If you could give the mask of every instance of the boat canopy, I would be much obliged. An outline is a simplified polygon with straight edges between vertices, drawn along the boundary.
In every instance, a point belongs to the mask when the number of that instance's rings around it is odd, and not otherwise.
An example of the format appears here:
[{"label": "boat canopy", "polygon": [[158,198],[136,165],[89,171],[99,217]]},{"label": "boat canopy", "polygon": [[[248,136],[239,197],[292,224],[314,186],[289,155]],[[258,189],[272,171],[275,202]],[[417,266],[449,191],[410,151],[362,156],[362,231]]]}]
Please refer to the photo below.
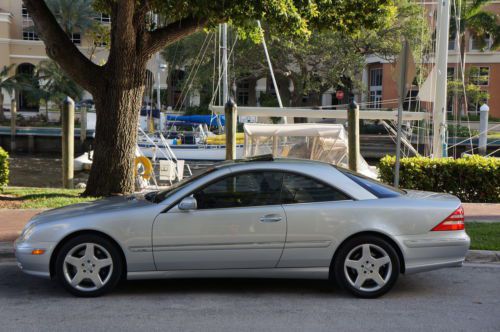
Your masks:
[{"label": "boat canopy", "polygon": [[184,116],[178,115],[167,115],[167,120],[170,121],[184,121],[201,124],[206,124],[210,126],[217,126],[217,117],[219,117],[222,125],[226,124],[225,123],[225,117],[222,115],[188,115]]},{"label": "boat canopy", "polygon": [[[339,124],[322,124],[312,123],[290,124],[269,124],[247,123],[244,126],[245,141],[244,156],[250,157],[267,154],[271,154],[275,157],[282,158],[292,158],[316,160],[326,162],[346,168],[348,167],[348,140],[346,132],[343,126]],[[369,177],[376,178],[378,173],[359,155],[359,172]]]}]

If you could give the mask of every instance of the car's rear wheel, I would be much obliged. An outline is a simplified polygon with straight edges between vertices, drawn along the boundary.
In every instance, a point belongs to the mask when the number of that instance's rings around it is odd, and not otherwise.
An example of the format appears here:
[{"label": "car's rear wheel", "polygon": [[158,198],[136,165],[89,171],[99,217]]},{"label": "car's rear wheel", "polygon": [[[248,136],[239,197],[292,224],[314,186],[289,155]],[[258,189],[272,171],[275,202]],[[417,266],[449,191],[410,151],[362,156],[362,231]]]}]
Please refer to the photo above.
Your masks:
[{"label": "car's rear wheel", "polygon": [[113,289],[119,281],[122,273],[123,265],[119,251],[113,243],[107,239],[101,236],[92,234],[84,234],[71,239],[63,245],[57,256],[56,263],[56,277],[63,287],[76,296],[87,297],[92,297],[101,295]]},{"label": "car's rear wheel", "polygon": [[399,270],[400,264],[398,255],[392,245],[385,240],[375,236],[365,235],[350,239],[339,249],[334,264],[335,279],[339,285],[358,297],[369,298],[379,297],[389,291],[394,285],[399,275]]}]

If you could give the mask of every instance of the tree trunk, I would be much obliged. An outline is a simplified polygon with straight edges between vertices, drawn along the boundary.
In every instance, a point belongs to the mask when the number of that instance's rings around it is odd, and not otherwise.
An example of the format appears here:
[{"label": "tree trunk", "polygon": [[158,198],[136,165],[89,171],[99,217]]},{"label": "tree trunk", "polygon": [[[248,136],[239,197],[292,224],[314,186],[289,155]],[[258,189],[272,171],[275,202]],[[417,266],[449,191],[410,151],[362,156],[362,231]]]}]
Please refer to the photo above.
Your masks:
[{"label": "tree trunk", "polygon": [[134,160],[137,136],[138,117],[144,90],[145,66],[147,60],[141,60],[139,64],[137,60],[132,58],[127,69],[108,71],[103,88],[93,95],[96,109],[96,127],[95,146],[92,165],[84,196],[107,196],[115,194],[126,194],[134,192]]},{"label": "tree trunk", "polygon": [[4,99],[1,87],[0,90],[0,119],[1,121],[5,120],[5,117],[3,105]]}]

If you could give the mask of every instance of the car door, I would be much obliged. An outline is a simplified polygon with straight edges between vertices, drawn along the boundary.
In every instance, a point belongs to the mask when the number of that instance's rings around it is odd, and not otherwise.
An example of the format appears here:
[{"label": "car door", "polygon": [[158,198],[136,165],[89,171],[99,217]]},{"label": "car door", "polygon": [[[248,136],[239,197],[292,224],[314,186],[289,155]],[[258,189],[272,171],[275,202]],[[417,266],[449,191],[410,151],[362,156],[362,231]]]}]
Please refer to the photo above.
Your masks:
[{"label": "car door", "polygon": [[210,269],[272,268],[276,266],[282,253],[286,235],[286,216],[280,202],[282,174],[278,172],[260,172],[231,173],[189,194],[197,200],[197,209],[182,212],[177,206],[156,217],[153,228],[153,247],[155,262],[158,270]]},{"label": "car door", "polygon": [[283,254],[278,267],[320,267],[329,266],[332,256],[332,250],[335,240],[336,227],[346,224],[344,217],[346,210],[353,211],[352,198],[340,190],[318,179],[302,174],[288,173],[284,174],[281,197],[287,218],[287,237]]}]

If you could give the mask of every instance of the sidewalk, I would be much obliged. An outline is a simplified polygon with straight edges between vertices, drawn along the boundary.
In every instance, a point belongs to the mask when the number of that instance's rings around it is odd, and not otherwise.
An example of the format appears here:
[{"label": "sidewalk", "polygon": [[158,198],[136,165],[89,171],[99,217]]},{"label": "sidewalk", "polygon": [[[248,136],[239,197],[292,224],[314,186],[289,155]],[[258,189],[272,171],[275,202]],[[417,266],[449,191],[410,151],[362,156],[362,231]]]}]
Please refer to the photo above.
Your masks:
[{"label": "sidewalk", "polygon": [[19,235],[26,223],[35,215],[43,211],[39,209],[0,209],[0,242],[11,241],[15,240]]},{"label": "sidewalk", "polygon": [[[43,211],[43,209],[0,209],[0,242],[11,241],[15,240],[20,233],[25,224],[35,215]],[[500,204],[472,203],[464,203],[463,206],[465,211],[466,221],[495,222],[500,222]]]},{"label": "sidewalk", "polygon": [[463,203],[462,205],[464,209],[465,215],[465,220],[468,221],[491,222],[500,222],[500,204],[482,203]]}]

